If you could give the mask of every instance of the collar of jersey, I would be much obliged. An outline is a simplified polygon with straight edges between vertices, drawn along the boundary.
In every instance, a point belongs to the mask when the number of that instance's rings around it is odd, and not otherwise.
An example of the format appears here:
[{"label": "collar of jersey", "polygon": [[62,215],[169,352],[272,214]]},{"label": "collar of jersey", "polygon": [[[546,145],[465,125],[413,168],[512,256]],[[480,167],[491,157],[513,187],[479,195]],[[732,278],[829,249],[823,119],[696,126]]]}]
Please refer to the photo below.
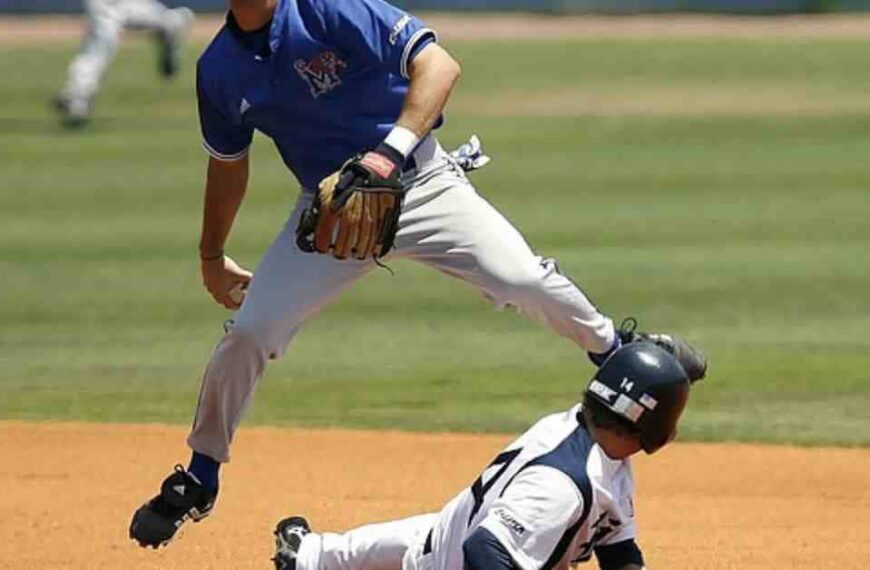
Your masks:
[{"label": "collar of jersey", "polygon": [[281,44],[281,35],[280,31],[283,27],[283,23],[286,18],[285,12],[282,8],[283,2],[279,2],[271,20],[256,30],[248,31],[241,29],[231,10],[227,11],[226,26],[235,39],[246,48],[263,56],[267,50],[274,54]]}]

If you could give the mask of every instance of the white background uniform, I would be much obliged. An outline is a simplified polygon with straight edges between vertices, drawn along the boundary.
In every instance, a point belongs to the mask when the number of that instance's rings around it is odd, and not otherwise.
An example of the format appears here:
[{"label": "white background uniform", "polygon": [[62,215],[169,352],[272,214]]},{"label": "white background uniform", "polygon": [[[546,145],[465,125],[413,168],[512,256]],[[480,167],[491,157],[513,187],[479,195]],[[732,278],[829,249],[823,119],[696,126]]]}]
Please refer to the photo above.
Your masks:
[{"label": "white background uniform", "polygon": [[[555,262],[536,255],[513,225],[475,191],[463,171],[430,134],[413,153],[416,169],[402,176],[407,189],[395,244],[389,257],[408,257],[472,284],[496,306],[512,306],[591,352],[604,353],[613,345],[615,333],[612,321],[601,313],[571,280],[560,273]],[[310,204],[312,192],[303,192],[286,224],[265,255],[255,273],[242,306],[208,363],[193,428],[188,440],[191,449],[225,463],[229,458],[229,444],[269,359],[278,358],[305,322],[376,265],[371,261],[337,260],[331,256],[302,252],[296,245],[295,231],[301,212]]]},{"label": "white background uniform", "polygon": [[472,486],[462,491],[438,513],[358,528],[343,534],[310,534],[304,538],[297,562],[297,570],[464,570],[463,543],[479,526],[489,530],[505,548],[519,567],[528,570],[547,568],[567,569],[572,562],[589,560],[595,547],[634,539],[636,531],[633,504],[633,477],[629,459],[613,461],[593,442],[578,419],[579,405],[569,411],[545,417],[503,451]]},{"label": "white background uniform", "polygon": [[75,100],[90,100],[97,92],[101,79],[117,50],[121,32],[125,29],[140,29],[171,34],[181,33],[189,22],[192,13],[186,8],[170,9],[157,0],[85,0],[84,5],[88,21],[87,31],[76,56],[69,65],[67,80],[61,92],[67,98]]}]

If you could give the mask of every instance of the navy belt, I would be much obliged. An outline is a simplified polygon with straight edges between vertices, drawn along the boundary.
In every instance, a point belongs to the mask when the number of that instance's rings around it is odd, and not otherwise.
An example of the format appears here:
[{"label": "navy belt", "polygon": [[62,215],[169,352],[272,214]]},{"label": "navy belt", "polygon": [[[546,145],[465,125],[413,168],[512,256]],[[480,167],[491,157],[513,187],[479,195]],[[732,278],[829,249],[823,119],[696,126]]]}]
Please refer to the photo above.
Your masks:
[{"label": "navy belt", "polygon": [[415,158],[414,158],[413,154],[407,158],[402,168],[402,173],[407,173],[416,170],[417,166]]}]

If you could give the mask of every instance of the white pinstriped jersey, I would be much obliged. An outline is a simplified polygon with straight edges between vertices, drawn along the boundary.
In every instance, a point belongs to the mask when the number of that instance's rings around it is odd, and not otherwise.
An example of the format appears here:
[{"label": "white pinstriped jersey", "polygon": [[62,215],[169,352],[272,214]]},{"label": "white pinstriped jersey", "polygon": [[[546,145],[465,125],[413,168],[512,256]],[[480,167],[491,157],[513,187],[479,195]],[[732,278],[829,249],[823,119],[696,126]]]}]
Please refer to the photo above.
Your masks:
[{"label": "white pinstriped jersey", "polygon": [[481,525],[495,536],[523,570],[567,569],[570,564],[590,560],[595,547],[634,539],[636,530],[633,503],[633,477],[630,460],[611,460],[591,439],[577,405],[566,412],[551,415],[542,419],[499,454],[474,483],[449,502],[441,512],[432,532],[431,545],[439,570],[463,570],[462,544]]}]

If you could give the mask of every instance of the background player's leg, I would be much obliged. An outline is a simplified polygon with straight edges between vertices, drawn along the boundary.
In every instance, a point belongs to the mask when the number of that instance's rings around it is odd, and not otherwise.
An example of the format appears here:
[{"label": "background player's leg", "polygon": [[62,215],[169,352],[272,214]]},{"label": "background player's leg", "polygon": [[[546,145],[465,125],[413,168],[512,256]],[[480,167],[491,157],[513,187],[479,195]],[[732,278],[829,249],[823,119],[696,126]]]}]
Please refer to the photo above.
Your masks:
[{"label": "background player's leg", "polygon": [[389,522],[366,525],[340,534],[330,533],[311,533],[303,539],[297,560],[297,570],[401,570],[403,557],[410,546],[421,539],[421,536],[429,532],[437,519],[437,514],[427,514]]},{"label": "background player's leg", "polygon": [[88,29],[77,54],[71,62],[67,71],[67,80],[57,99],[58,108],[65,114],[65,120],[71,124],[79,124],[85,122],[89,116],[93,98],[96,94],[101,80],[108,66],[116,53],[123,24],[123,14],[117,2],[110,0],[86,0],[85,5],[88,21]]},{"label": "background player's leg", "polygon": [[396,241],[397,254],[413,258],[474,285],[497,307],[513,306],[519,312],[545,324],[591,353],[606,353],[616,341],[613,322],[600,312],[575,283],[560,272],[554,260],[536,255],[516,228],[492,206],[478,194],[458,168],[448,167],[442,173],[409,190]]},{"label": "background player's leg", "polygon": [[123,14],[125,28],[155,30],[160,29],[166,26],[176,17],[172,15],[173,10],[156,0],[118,0]]},{"label": "background player's leg", "polygon": [[179,52],[182,41],[193,18],[193,12],[185,7],[169,8],[157,0],[123,0],[124,27],[134,29],[153,30],[160,47],[159,62],[159,70],[162,75],[169,77],[177,74],[179,63]]},{"label": "background player's leg", "polygon": [[226,334],[217,346],[206,368],[194,423],[188,442],[192,450],[221,462],[229,461],[229,447],[236,428],[249,403],[256,384],[263,374],[268,360],[281,357],[298,328],[374,265],[369,261],[336,260],[330,256],[300,252],[295,243],[295,230],[300,212],[310,201],[310,196],[302,196],[287,223],[266,253],[256,271],[242,306],[228,325]]}]

